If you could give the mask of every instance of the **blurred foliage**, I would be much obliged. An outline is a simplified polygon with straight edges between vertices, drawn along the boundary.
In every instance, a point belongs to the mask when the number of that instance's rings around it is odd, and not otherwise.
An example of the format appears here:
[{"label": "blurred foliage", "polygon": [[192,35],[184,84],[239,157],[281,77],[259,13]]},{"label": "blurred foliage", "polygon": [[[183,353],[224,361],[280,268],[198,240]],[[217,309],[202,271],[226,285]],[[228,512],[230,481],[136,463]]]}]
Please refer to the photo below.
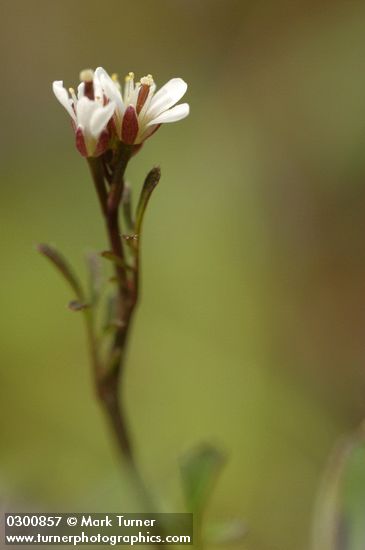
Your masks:
[{"label": "blurred foliage", "polygon": [[313,533],[313,550],[362,550],[365,545],[365,526],[364,521],[365,499],[365,470],[364,466],[365,450],[364,425],[356,433],[341,440],[332,454],[318,496]]},{"label": "blurred foliage", "polygon": [[[308,550],[315,493],[329,454],[339,435],[351,430],[365,416],[364,328],[365,320],[365,159],[364,3],[352,1],[153,0],[131,3],[123,0],[89,1],[3,0],[0,27],[2,79],[1,184],[1,322],[0,479],[2,500],[14,509],[116,511],[138,509],[126,474],[121,473],[93,393],[84,336],[79,316],[66,308],[73,296],[34,249],[36,242],[53,242],[87,278],[82,252],[105,250],[104,233],[87,167],[76,151],[68,118],[51,94],[51,81],[63,78],[67,86],[75,84],[80,68],[102,65],[111,72],[153,74],[159,85],[175,75],[187,80],[191,116],[183,122],[161,128],[132,162],[128,174],[134,200],[149,168],[161,164],[162,178],[145,219],[143,299],[135,321],[124,388],[140,464],[152,490],[159,493],[161,504],[182,511],[184,503],[178,468],[180,454],[203,440],[226,450],[229,458],[207,511],[209,521],[243,517],[248,531],[243,543],[251,550]],[[357,481],[349,484],[349,494],[356,491]]]},{"label": "blurred foliage", "polygon": [[202,514],[206,505],[219,474],[225,462],[225,457],[220,451],[209,445],[200,445],[199,447],[192,450],[183,457],[180,462],[181,474],[187,506],[189,511],[198,515]]}]

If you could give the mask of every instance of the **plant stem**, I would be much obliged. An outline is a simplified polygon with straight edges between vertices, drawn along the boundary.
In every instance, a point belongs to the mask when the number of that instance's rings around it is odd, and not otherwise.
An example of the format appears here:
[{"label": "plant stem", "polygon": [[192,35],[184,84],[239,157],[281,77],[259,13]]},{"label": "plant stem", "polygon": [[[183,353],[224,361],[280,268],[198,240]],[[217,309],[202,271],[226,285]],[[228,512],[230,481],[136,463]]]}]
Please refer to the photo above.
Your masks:
[{"label": "plant stem", "polygon": [[[127,343],[134,312],[138,300],[139,286],[140,246],[140,234],[144,212],[151,194],[160,177],[159,169],[153,169],[146,178],[142,192],[134,228],[136,240],[132,241],[131,251],[133,256],[133,276],[128,279],[128,268],[126,263],[121,232],[119,222],[119,208],[123,196],[125,171],[133,151],[132,147],[121,144],[115,156],[114,170],[110,181],[110,173],[106,178],[104,162],[99,158],[89,158],[88,161],[104,218],[111,251],[116,259],[114,263],[115,276],[118,284],[116,330],[110,353],[109,364],[105,366],[100,363],[99,351],[96,343],[94,322],[92,313],[85,316],[89,338],[94,371],[97,394],[107,416],[114,437],[123,459],[127,465],[139,497],[148,511],[155,511],[154,502],[146,488],[137,466],[124,408],[124,403],[121,397],[123,389],[122,385]],[[108,192],[108,181],[111,187]],[[163,548],[158,543],[157,548]]]},{"label": "plant stem", "polygon": [[110,188],[108,194],[105,182],[102,161],[98,158],[89,158],[89,164],[104,218],[111,251],[121,262],[114,262],[115,275],[118,286],[116,322],[116,330],[110,353],[110,359],[107,368],[99,369],[95,378],[97,393],[105,411],[117,444],[123,458],[127,461],[140,489],[146,495],[145,490],[135,464],[132,445],[121,395],[121,386],[129,331],[131,324],[136,301],[134,285],[129,283],[126,270],[123,266],[125,262],[125,258],[119,221],[119,208],[123,193],[124,183],[124,173],[132,152],[130,147],[121,146],[116,154],[115,166]]}]

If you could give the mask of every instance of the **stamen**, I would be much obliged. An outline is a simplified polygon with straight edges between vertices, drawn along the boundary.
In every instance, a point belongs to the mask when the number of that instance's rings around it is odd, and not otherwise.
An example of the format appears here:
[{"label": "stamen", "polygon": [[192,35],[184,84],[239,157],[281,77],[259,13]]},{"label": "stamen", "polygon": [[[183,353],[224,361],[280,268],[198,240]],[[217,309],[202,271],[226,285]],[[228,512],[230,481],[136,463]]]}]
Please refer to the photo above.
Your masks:
[{"label": "stamen", "polygon": [[133,72],[129,72],[127,76],[125,78],[125,82],[124,99],[126,103],[128,103],[130,99],[131,95],[134,90],[134,76],[135,76]]},{"label": "stamen", "polygon": [[121,86],[118,75],[117,73],[113,73],[111,76],[111,78],[118,89],[119,91],[121,90]]},{"label": "stamen", "polygon": [[151,74],[149,74],[146,76],[141,78],[141,81],[140,81],[142,85],[146,85],[151,86],[154,82],[154,80]]},{"label": "stamen", "polygon": [[94,75],[94,71],[91,69],[85,69],[80,72],[80,80],[86,82],[92,82],[93,80]]},{"label": "stamen", "polygon": [[94,72],[92,69],[85,69],[80,72],[80,80],[84,82],[85,84],[84,91],[84,95],[91,100],[94,100],[94,88],[93,84]]},{"label": "stamen", "polygon": [[148,75],[142,78],[141,78],[139,91],[137,100],[136,109],[138,115],[141,111],[147,99],[150,90],[150,86],[154,83],[152,76],[153,75]]},{"label": "stamen", "polygon": [[77,98],[75,92],[75,91],[71,86],[69,89],[69,92],[74,103],[75,105],[77,102]]}]

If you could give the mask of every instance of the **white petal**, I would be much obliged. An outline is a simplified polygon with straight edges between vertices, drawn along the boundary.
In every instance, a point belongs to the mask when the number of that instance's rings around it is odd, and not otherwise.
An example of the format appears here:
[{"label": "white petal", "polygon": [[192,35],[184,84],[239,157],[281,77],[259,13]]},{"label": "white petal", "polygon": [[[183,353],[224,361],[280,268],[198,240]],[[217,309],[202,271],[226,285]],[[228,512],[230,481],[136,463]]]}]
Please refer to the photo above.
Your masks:
[{"label": "white petal", "polygon": [[150,87],[147,98],[139,114],[139,123],[140,125],[144,123],[144,119],[150,106],[156,87],[157,86],[153,83]]},{"label": "white petal", "polygon": [[156,128],[158,128],[159,125],[150,125],[152,126],[142,128],[142,130],[137,137],[136,142],[134,142],[138,144],[143,142],[144,141],[155,132]]},{"label": "white petal", "polygon": [[98,137],[102,131],[106,128],[108,122],[113,115],[115,109],[115,105],[112,101],[105,106],[98,108],[92,115],[90,122],[90,132],[94,137]]},{"label": "white petal", "polygon": [[78,94],[77,92],[78,99],[79,99],[84,96],[85,84],[84,82],[81,82],[78,87]]},{"label": "white petal", "polygon": [[72,101],[69,96],[68,92],[66,90],[63,86],[63,81],[54,81],[52,87],[53,87],[53,91],[55,95],[58,100],[67,111],[76,123],[76,116],[74,111],[72,107]]},{"label": "white petal", "polygon": [[86,97],[82,97],[78,102],[76,107],[77,121],[78,126],[83,126],[85,134],[89,132],[90,128],[90,124],[91,118],[94,112],[99,108],[100,108],[99,104],[90,99]]},{"label": "white petal", "polygon": [[125,109],[122,97],[117,85],[108,74],[102,67],[98,67],[95,72],[95,77],[99,80],[105,95],[109,100],[114,102],[116,107],[120,114],[124,113]]},{"label": "white petal", "polygon": [[188,116],[190,109],[188,104],[184,103],[176,106],[171,109],[164,112],[148,123],[147,126],[158,124],[174,122],[178,121]]},{"label": "white petal", "polygon": [[94,73],[93,84],[94,94],[95,100],[102,104],[103,104],[103,88],[100,79],[96,77],[96,76]]},{"label": "white petal", "polygon": [[122,116],[125,110],[125,107],[123,102],[122,97],[115,83],[109,78],[101,77],[101,83],[105,94],[107,98],[115,103],[116,107]]},{"label": "white petal", "polygon": [[98,78],[100,81],[100,79],[102,75],[108,77],[109,77],[108,73],[107,72],[104,68],[100,67],[97,67],[94,74],[94,77]]},{"label": "white petal", "polygon": [[173,78],[164,85],[154,96],[151,103],[148,115],[150,119],[151,118],[156,117],[164,111],[168,109],[175,104],[182,98],[185,93],[187,89],[187,84],[180,78]]}]

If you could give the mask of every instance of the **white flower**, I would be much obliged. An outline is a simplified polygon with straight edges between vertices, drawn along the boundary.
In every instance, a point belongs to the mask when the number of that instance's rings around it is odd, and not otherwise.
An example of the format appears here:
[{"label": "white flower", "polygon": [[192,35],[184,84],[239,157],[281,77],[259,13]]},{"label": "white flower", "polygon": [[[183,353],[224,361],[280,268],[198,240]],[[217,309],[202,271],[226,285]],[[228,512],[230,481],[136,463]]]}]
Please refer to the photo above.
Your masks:
[{"label": "white flower", "polygon": [[111,101],[104,105],[104,99],[99,80],[91,70],[87,70],[80,73],[80,80],[82,81],[78,87],[77,96],[71,87],[68,92],[63,86],[63,81],[57,81],[53,82],[53,91],[56,97],[71,116],[72,121],[76,136],[76,145],[80,153],[85,157],[98,156],[106,150],[109,142],[109,132],[107,129],[108,122],[112,117],[115,110],[115,104]]},{"label": "white flower", "polygon": [[174,78],[167,82],[160,90],[155,93],[156,86],[151,75],[141,78],[140,82],[134,83],[134,73],[129,73],[125,80],[124,92],[123,92],[115,74],[112,79],[102,67],[96,69],[95,74],[106,98],[115,104],[114,122],[119,139],[126,144],[140,144],[157,130],[162,123],[174,122],[185,118],[189,113],[189,105],[186,103],[174,106],[183,96],[187,89],[187,84],[180,78]]}]

